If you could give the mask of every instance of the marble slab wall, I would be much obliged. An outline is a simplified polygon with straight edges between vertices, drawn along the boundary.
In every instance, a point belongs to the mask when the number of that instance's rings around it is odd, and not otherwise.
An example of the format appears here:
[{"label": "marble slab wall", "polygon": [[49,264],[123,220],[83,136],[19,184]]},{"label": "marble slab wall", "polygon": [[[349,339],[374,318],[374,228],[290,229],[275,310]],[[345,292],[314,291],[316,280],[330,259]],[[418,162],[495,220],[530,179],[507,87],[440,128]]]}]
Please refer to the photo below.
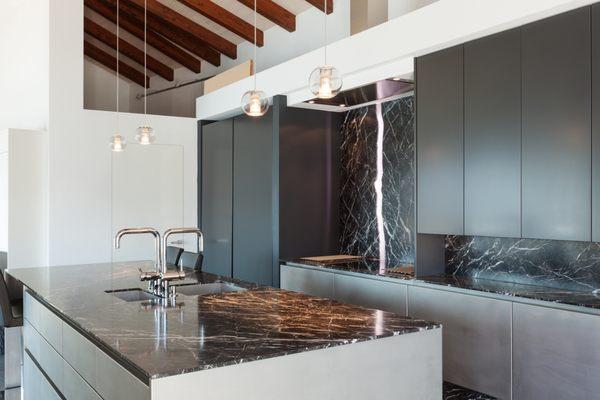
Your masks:
[{"label": "marble slab wall", "polygon": [[590,291],[600,288],[600,243],[525,239],[496,238],[465,236],[447,236],[445,242],[446,272],[455,275],[506,281],[518,283],[548,286],[565,289]]},{"label": "marble slab wall", "polygon": [[[341,235],[340,241],[341,253],[379,258],[379,239],[376,214],[376,193],[374,185],[377,171],[378,108],[373,105],[347,112],[341,130],[341,186],[340,201]],[[415,167],[414,148],[415,144],[414,107],[414,98],[411,96],[384,103],[380,109],[384,124],[383,149],[383,216],[386,246],[386,257],[389,266],[414,262],[415,227]]]}]

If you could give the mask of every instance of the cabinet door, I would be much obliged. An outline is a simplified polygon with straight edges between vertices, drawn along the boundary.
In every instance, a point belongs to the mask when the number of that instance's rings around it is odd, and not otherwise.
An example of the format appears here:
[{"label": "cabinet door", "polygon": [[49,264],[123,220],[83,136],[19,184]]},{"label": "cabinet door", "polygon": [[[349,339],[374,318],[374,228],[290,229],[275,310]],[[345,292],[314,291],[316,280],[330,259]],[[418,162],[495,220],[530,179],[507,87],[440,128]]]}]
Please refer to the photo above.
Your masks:
[{"label": "cabinet door", "polygon": [[[592,160],[593,164],[592,177],[592,219],[593,223],[592,240],[595,242],[600,242],[600,79],[592,79],[592,136],[592,143],[593,147]],[[600,71],[600,4],[594,4],[592,8],[592,71]]]},{"label": "cabinet door", "polygon": [[281,289],[322,297],[334,298],[334,277],[333,273],[297,267],[282,265],[280,272],[280,280]]},{"label": "cabinet door", "polygon": [[466,44],[464,49],[465,93],[465,234],[472,235],[503,237],[521,237],[521,80],[520,29],[501,33]]},{"label": "cabinet door", "polygon": [[524,237],[564,240],[591,240],[591,113],[591,59],[590,8],[586,7],[525,26],[522,31],[523,105],[523,123],[522,230]]},{"label": "cabinet door", "polygon": [[213,123],[202,127],[202,222],[202,230],[205,236],[205,243],[203,267],[204,271],[228,277],[232,277],[232,220],[233,150],[233,121],[230,119]]},{"label": "cabinet door", "polygon": [[566,311],[514,303],[513,341],[513,358],[514,400],[545,399],[562,400],[598,398],[600,391],[600,320],[598,316],[582,314]]},{"label": "cabinet door", "polygon": [[441,234],[463,234],[464,229],[463,218],[463,83],[463,47],[459,46],[418,58],[416,62],[417,140],[417,211],[418,233]]},{"label": "cabinet door", "polygon": [[273,192],[278,186],[276,176],[274,176],[274,135],[272,113],[257,119],[245,116],[235,117],[234,122],[234,149],[233,224],[233,274],[234,278],[267,285],[273,285],[273,269],[278,267],[278,257],[274,255],[274,242],[278,221],[274,216],[274,205]]},{"label": "cabinet door", "polygon": [[336,274],[334,277],[334,285],[335,299],[340,301],[365,307],[387,311],[402,315],[406,315],[406,302],[407,288],[404,284],[380,281],[367,278]]},{"label": "cabinet door", "polygon": [[511,303],[492,299],[419,287],[409,287],[408,302],[409,316],[441,322],[443,326],[443,360],[444,380],[504,399],[510,399],[511,381],[510,377],[511,365]]}]

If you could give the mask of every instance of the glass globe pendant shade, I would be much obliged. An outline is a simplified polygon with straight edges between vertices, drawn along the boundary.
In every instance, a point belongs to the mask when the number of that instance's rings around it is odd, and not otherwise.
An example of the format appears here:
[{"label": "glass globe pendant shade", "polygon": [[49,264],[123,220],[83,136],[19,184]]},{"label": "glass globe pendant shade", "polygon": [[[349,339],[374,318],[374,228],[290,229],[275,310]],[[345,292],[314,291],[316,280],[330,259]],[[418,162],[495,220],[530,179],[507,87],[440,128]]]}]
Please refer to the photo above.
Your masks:
[{"label": "glass globe pendant shade", "polygon": [[243,95],[241,103],[243,112],[247,115],[253,117],[258,117],[262,116],[266,114],[269,108],[269,102],[267,97],[265,93],[261,91],[252,90],[247,92]]},{"label": "glass globe pendant shade", "polygon": [[135,138],[137,142],[141,145],[149,145],[155,142],[156,136],[153,128],[149,126],[140,126],[137,130],[136,136]]},{"label": "glass globe pendant shade", "polygon": [[336,96],[341,90],[343,82],[339,72],[335,67],[329,66],[322,66],[315,69],[311,74],[309,80],[309,86],[312,93],[319,99],[330,99]]},{"label": "glass globe pendant shade", "polygon": [[120,134],[116,134],[111,137],[110,143],[111,151],[116,152],[120,152],[124,151],[127,145],[127,144],[124,138]]}]

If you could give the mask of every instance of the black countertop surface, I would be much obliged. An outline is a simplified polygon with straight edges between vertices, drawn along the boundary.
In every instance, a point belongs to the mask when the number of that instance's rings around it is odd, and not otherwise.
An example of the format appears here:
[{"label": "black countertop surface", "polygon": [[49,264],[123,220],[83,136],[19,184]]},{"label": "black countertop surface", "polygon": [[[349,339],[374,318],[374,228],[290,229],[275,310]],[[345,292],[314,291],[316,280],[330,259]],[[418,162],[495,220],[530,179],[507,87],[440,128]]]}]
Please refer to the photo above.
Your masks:
[{"label": "black countertop surface", "polygon": [[344,304],[330,300],[277,289],[228,280],[206,273],[189,272],[184,284],[210,283],[220,280],[232,282],[249,290],[204,296],[187,296],[179,294],[175,306],[167,307],[155,304],[151,301],[125,302],[104,291],[132,288],[144,288],[144,283],[139,281],[138,268],[151,269],[151,263],[113,263],[44,268],[16,269],[7,272],[28,287],[31,293],[142,380],[146,380],[263,359],[426,330],[440,328],[439,324],[400,316],[390,313]]},{"label": "black countertop surface", "polygon": [[410,275],[396,273],[394,268],[380,268],[377,260],[367,259],[333,263],[324,263],[308,261],[303,259],[295,259],[283,262],[292,265],[303,265],[335,271],[348,272],[369,275],[375,277],[398,279],[408,284],[415,284],[424,283],[430,285],[436,285],[508,296],[536,300],[585,308],[600,309],[600,293],[595,294],[591,291],[579,291],[533,285],[522,284],[486,279],[482,279],[453,275],[440,275],[420,277],[416,278]]}]

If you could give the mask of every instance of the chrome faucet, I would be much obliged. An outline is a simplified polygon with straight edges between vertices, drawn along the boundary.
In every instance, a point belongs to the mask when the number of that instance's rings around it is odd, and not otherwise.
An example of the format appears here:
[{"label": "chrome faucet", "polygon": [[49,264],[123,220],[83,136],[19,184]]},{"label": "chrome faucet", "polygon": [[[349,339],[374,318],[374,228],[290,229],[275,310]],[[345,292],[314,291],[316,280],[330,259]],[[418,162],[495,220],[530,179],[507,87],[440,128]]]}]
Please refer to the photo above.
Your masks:
[{"label": "chrome faucet", "polygon": [[119,250],[122,237],[129,234],[153,234],[155,241],[156,263],[156,270],[152,272],[142,271],[140,268],[140,280],[145,281],[149,281],[149,289],[153,294],[162,298],[176,298],[175,287],[170,286],[171,281],[185,279],[185,273],[182,266],[176,271],[168,271],[166,257],[167,240],[170,235],[175,234],[179,234],[192,233],[197,235],[197,244],[198,252],[203,252],[203,233],[197,228],[174,228],[166,230],[162,237],[156,229],[152,228],[126,228],[118,231],[114,239],[114,248]]}]

